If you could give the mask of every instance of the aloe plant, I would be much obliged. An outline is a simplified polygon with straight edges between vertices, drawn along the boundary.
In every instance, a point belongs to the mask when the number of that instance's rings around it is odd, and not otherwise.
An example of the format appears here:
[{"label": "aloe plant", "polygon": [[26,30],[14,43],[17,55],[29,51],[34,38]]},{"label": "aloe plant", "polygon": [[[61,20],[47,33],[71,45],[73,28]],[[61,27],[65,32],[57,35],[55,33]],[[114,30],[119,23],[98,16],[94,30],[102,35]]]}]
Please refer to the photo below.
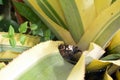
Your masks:
[{"label": "aloe plant", "polygon": [[[100,1],[102,0],[69,0],[71,1],[63,0],[24,0],[24,1],[39,17],[56,36],[58,39],[64,41],[62,42],[58,42],[50,41],[42,43],[34,47],[29,50],[24,52],[21,56],[12,61],[7,67],[3,68],[0,72],[0,79],[8,79],[7,77],[2,76],[5,75],[9,76],[9,79],[18,79],[18,80],[27,79],[31,80],[33,79],[37,80],[41,79],[46,80],[81,80],[88,79],[86,76],[97,71],[99,72],[103,71],[103,77],[101,77],[105,80],[112,80],[111,74],[114,74],[119,79],[120,72],[119,71],[120,62],[119,57],[119,45],[120,42],[119,39],[120,30],[119,32],[120,26],[119,28],[120,22],[120,1],[118,0],[112,2],[112,0]],[[71,64],[65,61],[65,63],[59,52],[58,47],[61,43],[70,44],[78,46],[82,51],[82,53],[76,65]],[[14,73],[15,73],[16,68],[12,67],[16,64],[19,64],[19,66],[21,62],[22,63],[20,67],[19,67],[22,71],[15,75],[10,75]],[[25,58],[25,62],[23,64],[21,60],[22,59]],[[28,61],[32,59],[33,59],[32,63],[28,62]],[[63,66],[70,69],[71,70],[65,69],[63,68]],[[10,68],[14,69],[13,73]],[[14,4],[18,4],[18,2],[14,2]],[[28,53],[32,53],[29,56]],[[61,75],[62,72],[65,75]],[[91,75],[93,76],[97,76],[97,74],[95,75]],[[28,63],[30,65],[25,65]],[[105,57],[107,57],[108,56],[107,60]],[[93,80],[91,79],[89,78],[89,80]],[[111,53],[110,55],[108,54]]]}]

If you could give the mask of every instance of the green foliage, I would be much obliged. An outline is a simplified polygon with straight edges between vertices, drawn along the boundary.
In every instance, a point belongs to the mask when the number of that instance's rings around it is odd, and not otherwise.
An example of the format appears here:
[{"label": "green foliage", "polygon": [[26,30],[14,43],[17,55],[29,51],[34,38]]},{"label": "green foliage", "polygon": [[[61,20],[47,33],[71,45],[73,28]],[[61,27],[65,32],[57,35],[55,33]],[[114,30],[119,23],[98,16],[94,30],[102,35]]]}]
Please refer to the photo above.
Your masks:
[{"label": "green foliage", "polygon": [[28,22],[24,22],[26,23],[21,24],[19,28],[19,32],[21,33],[25,33],[27,30],[27,26]]},{"label": "green foliage", "polygon": [[[7,35],[3,35],[3,37],[9,38],[10,45],[13,47],[17,46],[16,45],[16,42],[14,38],[15,33],[14,29],[12,25],[10,25],[9,28],[8,34]],[[20,42],[23,46],[24,45],[26,37],[23,33],[25,33],[27,30],[27,24],[26,26],[27,22],[26,22],[22,24],[21,24],[19,28],[19,33],[21,34],[20,38]]]},{"label": "green foliage", "polygon": [[[44,41],[52,39],[54,39],[54,37],[55,37],[53,33],[52,35],[50,30],[48,30],[47,26],[43,23],[39,17],[32,9],[33,8],[31,8],[27,5],[24,3],[19,2],[15,1],[13,1],[13,3],[19,13],[20,14],[30,21],[31,22],[29,27],[22,27],[24,28],[20,27],[25,30],[29,28],[30,29],[29,34],[36,35],[37,35],[41,36],[41,40]],[[20,33],[20,30],[19,31]]]},{"label": "green foliage", "polygon": [[17,46],[16,45],[16,42],[14,38],[15,37],[10,37],[12,38],[9,38],[10,45],[13,47]]},{"label": "green foliage", "polygon": [[37,24],[38,25],[42,24],[41,23],[41,21],[38,16],[34,13],[30,7],[29,7],[24,3],[13,1],[13,3],[20,15],[24,16],[24,17],[33,23]]},{"label": "green foliage", "polygon": [[13,47],[15,47],[16,43],[16,42],[14,38],[15,32],[14,33],[14,29],[10,24],[9,30],[7,35],[3,35],[3,37],[9,38],[10,45]]},{"label": "green foliage", "polygon": [[25,35],[21,35],[20,38],[20,42],[23,46],[24,45],[26,38],[26,36]]},{"label": "green foliage", "polygon": [[10,25],[8,33],[9,37],[14,37],[14,32],[15,34],[14,29],[11,25]]},{"label": "green foliage", "polygon": [[49,29],[45,31],[45,35],[44,38],[45,36],[45,41],[50,40],[51,31]]},{"label": "green foliage", "polygon": [[103,60],[116,60],[120,58],[120,53],[113,53],[115,54],[111,54],[106,56],[100,59]]},{"label": "green foliage", "polygon": [[12,47],[15,47],[16,43],[15,38],[14,40],[15,31],[14,33],[14,28],[10,25],[8,33],[8,36],[10,43]]},{"label": "green foliage", "polygon": [[[82,57],[81,57],[73,69],[69,69],[68,71],[72,70],[69,74],[68,78],[67,80],[83,80],[84,76],[88,79],[93,80],[91,79],[86,77],[86,75],[85,71],[89,72],[95,70],[101,69],[107,65],[110,64],[114,64],[118,66],[120,66],[119,60],[116,60],[120,58],[120,54],[119,53],[113,54],[111,54],[102,58],[102,60],[98,59],[103,55],[104,51],[103,50],[99,51],[98,46],[93,49],[95,50],[91,50],[92,46],[90,48],[87,52],[83,50],[87,50],[88,47],[91,42],[95,42],[103,48],[105,48],[109,45],[107,45],[119,28],[120,15],[120,11],[119,8],[120,2],[119,2],[115,4],[109,4],[107,9],[103,10],[104,7],[94,5],[94,1],[88,1],[93,3],[89,3],[84,7],[85,4],[81,3],[85,0],[81,1],[77,0],[72,0],[68,2],[67,0],[24,0],[25,2],[26,3],[14,2],[13,0],[13,3],[20,14],[26,18],[31,23],[26,22],[22,24],[21,24],[19,28],[17,28],[20,34],[21,34],[19,40],[22,45],[24,45],[26,38],[27,37],[23,34],[39,35],[42,37],[42,41],[44,41],[49,40],[54,38],[54,36],[52,32],[58,37],[58,39],[62,40],[66,43],[68,43],[74,45],[78,45],[78,47],[83,51],[87,53],[82,53],[86,55]],[[53,48],[53,50],[49,48],[53,47],[51,43],[46,45],[48,46],[44,46],[40,44],[41,46],[38,47],[38,51],[37,49],[30,50],[30,53],[33,53],[33,55],[36,55],[36,58],[43,63],[43,69],[40,62],[39,64],[41,65],[35,65],[31,64],[33,66],[33,70],[30,66],[29,70],[27,67],[28,73],[23,74],[23,76],[19,79],[23,79],[23,77],[27,79],[29,78],[32,79],[38,78],[38,80],[42,78],[47,80],[47,78],[55,79],[55,77],[60,76],[54,73],[52,73],[56,70],[51,70],[52,66],[50,66],[47,62],[51,60],[52,63],[49,64],[52,65],[57,64],[54,62],[58,61],[61,56],[61,54],[60,57],[53,56],[55,57],[40,58],[42,57],[35,54],[40,51],[44,51],[39,54],[45,56],[46,52],[46,49],[51,50],[52,55],[54,53],[53,51],[55,50],[55,53],[57,50],[59,55],[59,53],[58,46],[55,47],[56,49]],[[15,37],[14,39],[15,31],[14,29],[11,25],[9,28],[8,35],[5,35],[5,37],[9,38],[9,42],[14,48],[16,44]],[[93,15],[89,17],[86,13],[87,12],[88,13],[92,12],[91,8],[88,4],[94,7],[91,7],[96,9],[94,11],[93,9]],[[91,17],[95,19],[90,19],[91,22],[90,22],[86,20],[84,21],[84,19],[82,21],[82,17],[88,19]],[[99,14],[98,12],[96,15],[96,11],[99,11],[99,8],[96,7],[100,7],[100,11],[102,8],[103,12]],[[67,72],[65,70],[59,69],[60,70],[55,72],[57,72],[61,71],[63,73]],[[63,80],[67,79],[61,79],[64,75],[59,75],[63,76],[57,79]],[[106,69],[105,76],[109,75],[107,74],[108,70]],[[114,60],[116,61],[101,61],[103,60]],[[91,23],[90,25],[85,23],[84,25],[83,22],[85,22]],[[89,64],[87,66],[85,61],[88,61]],[[35,76],[33,75],[33,71],[35,71],[34,73],[36,72]],[[64,67],[66,68],[63,67],[63,69],[67,68],[68,70],[68,66]],[[110,69],[111,66],[106,66]],[[47,25],[50,29],[49,29],[45,26]],[[19,63],[20,64],[17,68],[21,66],[21,64]],[[85,24],[90,26],[84,26]],[[58,62],[58,65],[60,65],[60,62]],[[38,73],[39,77],[36,77]],[[100,76],[104,78],[104,75]],[[84,9],[87,7],[88,10]],[[44,68],[47,69],[45,72]],[[116,0],[111,0],[114,2]],[[57,67],[53,69],[58,69]],[[44,69],[45,73],[42,71]],[[31,75],[33,76],[29,77],[27,77]],[[49,68],[45,68],[46,67],[51,67]],[[11,78],[9,77],[4,77],[7,78]],[[47,55],[48,53],[51,51],[48,51]],[[32,54],[31,57],[32,58],[33,58]],[[20,61],[21,61],[22,57],[21,57]],[[33,61],[29,61],[30,63]],[[7,70],[11,70],[11,68],[9,69]],[[41,69],[41,73],[39,70]],[[51,46],[50,47],[46,48],[49,46]],[[13,66],[16,65],[15,63]],[[85,13],[85,15],[81,15],[84,14]],[[100,53],[100,54],[97,53],[101,52]],[[28,59],[30,59],[29,58],[25,58]],[[43,62],[41,61],[47,61]],[[33,77],[33,78],[30,77],[34,76]],[[36,52],[34,51],[37,50]],[[88,53],[90,54],[85,54]],[[48,73],[47,75],[45,74]],[[95,76],[96,78],[96,73]],[[94,77],[93,75],[92,78]]]},{"label": "green foliage", "polygon": [[0,0],[0,5],[3,4],[3,0]]},{"label": "green foliage", "polygon": [[[9,38],[10,44],[15,46],[15,40],[11,38],[10,40],[10,37],[11,36],[13,36],[13,30],[14,28],[14,33],[16,33],[16,32],[21,34],[20,40],[19,38],[21,44],[24,44],[25,39],[25,35],[23,34],[37,35],[42,37],[42,41],[46,41],[47,40],[52,39],[56,36],[52,36],[54,35],[50,33],[52,32],[49,30],[49,37],[48,34],[48,28],[46,26],[41,20],[38,16],[32,9],[33,8],[27,7],[29,6],[24,3],[19,2],[15,1],[12,1],[14,5],[11,5],[11,1],[1,0],[0,1],[1,2],[3,2],[2,6],[0,8],[1,9],[0,16],[0,27],[1,25],[0,30],[2,32],[9,32],[9,34],[7,35],[3,35],[4,37]],[[27,18],[27,22],[24,23],[19,25],[19,23],[17,21],[19,17],[16,17],[14,14],[17,9],[18,13],[21,14],[19,15],[24,17],[26,18],[25,21]],[[16,10],[14,11],[13,10],[13,6],[15,6]],[[12,28],[10,26],[11,24]],[[29,24],[28,22],[29,20]]]},{"label": "green foliage", "polygon": [[69,31],[71,34],[76,43],[79,42],[79,41],[82,36],[84,32],[84,30],[82,22],[81,17],[76,4],[74,0],[69,1],[65,0],[59,0],[63,11],[64,13],[65,19],[66,17],[66,22],[68,23],[68,27]]},{"label": "green foliage", "polygon": [[[120,12],[119,8],[120,6],[120,2],[118,1],[113,4],[111,4],[111,0],[106,0],[106,2],[98,0],[95,0],[102,3],[95,3],[94,0],[89,1],[89,2],[82,0],[70,0],[72,1],[63,0],[24,0],[26,4],[28,4],[37,15],[39,15],[39,17],[51,30],[56,36],[59,39],[64,41],[65,43],[69,44],[77,45],[83,52],[87,52],[86,53],[85,57],[87,57],[85,61],[91,62],[90,63],[87,65],[85,66],[85,70],[87,66],[89,70],[90,69],[93,69],[97,67],[98,68],[100,69],[105,66],[103,65],[108,65],[109,62],[105,63],[105,64],[101,62],[100,61],[103,61],[98,59],[103,55],[104,52],[99,50],[100,49],[95,48],[95,53],[94,50],[89,53],[91,54],[86,54],[90,52],[85,51],[88,49],[90,43],[93,42],[97,43],[99,45],[103,48],[105,49],[108,45],[108,44],[120,27],[119,28]],[[82,77],[77,73],[81,72],[81,66],[85,65],[83,64],[77,67],[74,71],[75,67],[72,69],[74,70],[73,73],[72,78],[66,80],[84,80],[79,78],[80,77]],[[54,19],[59,20],[56,15],[57,11],[59,16],[63,15],[62,17],[64,18],[65,16],[65,23],[69,26],[67,26],[68,28],[64,30],[63,26],[62,26]],[[46,31],[46,36],[50,34],[49,30],[47,33]],[[75,75],[79,75],[80,76],[76,79]],[[96,13],[97,11],[101,11],[101,13]],[[114,59],[119,57],[118,54]],[[119,65],[117,62],[120,62],[118,61],[115,62],[117,63],[114,63]],[[103,6],[103,5],[107,7],[105,9]],[[73,39],[75,43],[76,44],[74,44],[72,40]],[[103,52],[103,53],[99,54],[97,53],[102,52]],[[93,60],[93,63],[95,63],[96,64],[91,64]],[[78,61],[77,63],[75,66],[79,65],[78,64]],[[99,4],[101,6],[95,6]],[[108,75],[106,70],[106,74],[104,75]],[[110,57],[109,60],[110,58],[112,59],[114,57]],[[67,32],[69,34],[66,36]],[[68,38],[72,36],[72,38]],[[65,40],[68,39],[70,39],[69,40]],[[70,43],[68,41],[70,40]],[[89,65],[90,64],[92,65],[91,66]],[[52,10],[54,9],[55,11]],[[59,9],[60,7],[60,11]],[[83,23],[84,21],[84,25]],[[99,62],[99,64],[97,63]],[[102,4],[103,3],[105,4]],[[59,4],[61,5],[58,5]],[[51,17],[52,16],[54,17]],[[64,19],[63,20],[64,22]],[[87,24],[88,23],[90,24]],[[70,74],[71,76],[71,73]],[[83,77],[84,79],[84,76]]]},{"label": "green foliage", "polygon": [[35,24],[31,24],[30,28],[31,30],[35,30],[39,27]]},{"label": "green foliage", "polygon": [[[41,36],[41,41],[45,41],[50,40],[55,37],[50,35],[53,35],[49,29],[45,30],[43,34],[43,31],[41,30],[40,32],[38,29],[39,27],[35,24],[30,24],[28,27],[28,22],[27,21],[23,23],[22,23],[18,29],[19,33],[21,34],[19,40],[22,45],[24,45],[26,38],[26,36],[24,34],[28,31],[26,30],[30,29],[29,33],[26,34],[39,35]],[[16,45],[16,42],[14,38],[15,32],[15,31],[12,25],[9,26],[8,34],[7,35],[3,35],[3,37],[9,38],[10,45],[13,47],[17,46]],[[38,30],[38,31],[37,32],[37,30]]]}]

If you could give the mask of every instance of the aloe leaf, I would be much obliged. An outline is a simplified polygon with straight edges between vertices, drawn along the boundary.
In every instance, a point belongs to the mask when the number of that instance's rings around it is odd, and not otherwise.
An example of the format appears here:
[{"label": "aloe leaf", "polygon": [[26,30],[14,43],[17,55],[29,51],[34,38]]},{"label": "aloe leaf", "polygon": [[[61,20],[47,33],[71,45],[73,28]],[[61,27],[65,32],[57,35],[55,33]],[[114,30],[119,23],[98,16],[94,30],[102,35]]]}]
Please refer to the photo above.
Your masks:
[{"label": "aloe leaf", "polygon": [[119,28],[120,22],[119,24],[120,18],[120,8],[119,10],[120,5],[120,1],[119,0],[115,2],[110,6],[110,7],[101,12],[100,16],[99,14],[98,16],[89,27],[88,29],[82,37],[79,42],[78,45],[79,46],[81,50],[86,50],[88,47],[90,43],[90,42],[94,42],[104,48],[106,48],[107,45],[114,35],[119,29],[120,27]]},{"label": "aloe leaf", "polygon": [[100,14],[102,11],[110,6],[112,2],[112,0],[102,0],[104,1],[98,0],[94,0],[95,7],[97,14]]},{"label": "aloe leaf", "polygon": [[19,79],[18,77],[18,80],[65,80],[67,77],[69,73],[67,72],[71,72],[68,70],[72,68],[68,67],[70,68],[66,67],[70,64],[66,63],[68,64],[64,63],[65,64],[61,63],[60,59],[61,61],[62,59],[61,60],[59,56],[61,55],[48,55],[50,56],[46,56],[44,59],[39,62],[39,61],[32,67],[28,69],[30,70],[27,70],[27,72],[21,75]]},{"label": "aloe leaf", "polygon": [[120,36],[119,38],[120,34],[120,28],[117,33],[115,35],[111,41],[110,45],[108,47],[109,50],[111,50],[115,48],[115,47],[120,45]]},{"label": "aloe leaf", "polygon": [[76,42],[77,43],[80,39],[84,32],[84,30],[81,18],[78,8],[78,6],[76,5],[78,1],[79,0],[69,0],[71,1],[63,0],[59,0],[61,4],[65,17],[68,25],[68,29],[70,32],[73,38]]},{"label": "aloe leaf", "polygon": [[0,47],[0,52],[3,52],[9,50],[20,53],[30,48],[31,47],[23,46],[18,46],[18,45],[14,47],[11,47],[9,43],[9,45],[5,44],[0,44],[1,48]]},{"label": "aloe leaf", "polygon": [[98,45],[94,43],[91,43],[88,50],[83,52],[83,54],[87,55],[85,57],[86,65],[90,63],[91,61],[95,59],[99,59],[105,52],[103,48],[102,48]]},{"label": "aloe leaf", "polygon": [[114,53],[116,54],[111,54],[106,56],[100,59],[103,60],[115,60],[120,59],[120,53]]},{"label": "aloe leaf", "polygon": [[116,72],[116,76],[117,80],[120,80],[120,71],[118,69]]},{"label": "aloe leaf", "polygon": [[[53,7],[51,8],[49,6],[50,10],[52,10],[53,13],[55,11],[56,18],[58,16],[58,20],[60,16],[60,20],[62,20],[66,26],[67,29],[67,23],[66,23],[66,20],[61,6],[59,0],[46,0],[47,3],[46,6],[47,6],[47,4],[51,5],[51,7]],[[45,1],[45,0],[44,1]],[[53,9],[52,8],[53,8]]]},{"label": "aloe leaf", "polygon": [[10,59],[12,59],[16,57],[20,54],[20,52],[16,52],[11,50],[8,50],[0,52],[0,61],[8,61],[6,60],[11,61]]},{"label": "aloe leaf", "polygon": [[116,72],[116,71],[120,69],[120,67],[117,65],[112,64],[114,65],[110,65],[107,71],[109,75],[111,75]]},{"label": "aloe leaf", "polygon": [[[60,16],[61,14],[63,14],[62,10],[59,9],[61,7],[59,3],[57,0],[54,0],[51,2],[51,0],[36,0],[38,2],[38,5],[41,7],[41,9],[43,10],[46,15],[49,16],[50,19],[52,19],[56,23],[62,27],[64,27],[65,29],[67,29],[67,26],[64,19],[62,17],[64,17],[64,16]],[[58,10],[56,9],[57,6]],[[60,13],[57,12],[60,12]],[[53,4],[53,3],[55,3]],[[59,6],[59,7],[58,7]],[[60,13],[61,13],[61,14]]]},{"label": "aloe leaf", "polygon": [[111,64],[111,63],[115,65],[120,66],[120,60],[112,60],[106,61],[94,59],[95,60],[91,61],[91,63],[87,65],[86,69],[88,70],[86,71],[93,71],[100,70],[106,67]]},{"label": "aloe leaf", "polygon": [[111,76],[107,73],[107,69],[104,75],[104,80],[113,80]]},{"label": "aloe leaf", "polygon": [[50,19],[42,10],[39,5],[38,5],[36,0],[31,0],[33,1],[29,0],[24,0],[36,13],[43,21],[52,31],[56,36],[57,38],[64,41],[65,43],[70,44],[75,44],[75,43],[71,35],[68,31],[57,24]]},{"label": "aloe leaf", "polygon": [[39,44],[28,50],[24,52],[19,56],[13,60],[13,61],[0,71],[0,79],[3,80],[16,80],[14,79],[21,80],[34,80],[32,79],[37,80],[66,80],[66,79],[70,72],[73,67],[73,65],[66,62],[64,60],[62,57],[59,53],[58,46],[59,45],[64,42],[58,41],[46,41],[48,42],[44,42]]},{"label": "aloe leaf", "polygon": [[[9,33],[1,32],[0,33],[0,62],[3,62],[1,61],[5,62],[9,62],[14,58],[18,56],[19,54],[33,46],[39,43],[40,41],[40,37],[36,36],[25,35],[26,38],[25,43],[23,46],[20,42],[20,40],[21,34],[15,33],[14,37],[10,38],[11,39],[4,37],[3,36],[3,35],[7,35]],[[14,46],[16,47],[12,47],[9,42],[9,40],[11,40],[11,44]],[[23,40],[22,40],[23,42],[25,41]]]},{"label": "aloe leaf", "polygon": [[120,36],[120,29],[115,35],[111,41],[107,49],[107,53],[106,51],[107,56],[102,57],[101,60],[115,60],[120,59],[120,51],[119,53],[120,47],[120,41],[119,36],[120,38],[119,34]]},{"label": "aloe leaf", "polygon": [[40,37],[38,36],[25,35],[26,37],[25,44],[24,45],[20,44],[20,38],[21,34],[17,33],[15,33],[14,38],[16,42],[16,47],[14,48],[11,47],[9,43],[9,38],[3,37],[3,35],[7,35],[9,33],[5,32],[0,32],[0,47],[1,45],[0,51],[4,51],[10,49],[14,51],[20,52],[29,48],[39,43],[40,41]]},{"label": "aloe leaf", "polygon": [[109,26],[110,27],[108,27],[102,31],[101,32],[96,38],[94,41],[94,42],[98,44],[104,48],[106,48],[107,45],[112,38],[118,30],[119,28],[120,30],[119,24],[120,26],[119,22],[120,20],[120,16],[116,19],[114,19],[116,20],[112,22]]},{"label": "aloe leaf", "polygon": [[120,38],[119,34],[120,36],[120,29],[115,35],[111,41],[107,49],[107,53],[106,51],[107,56],[102,57],[101,60],[116,60],[120,58],[120,51],[119,53],[120,47],[120,41],[119,36]]},{"label": "aloe leaf", "polygon": [[19,13],[23,16],[29,20],[33,23],[40,24],[41,22],[41,21],[37,15],[26,5],[24,3],[16,2],[18,1],[13,1],[13,3]]},{"label": "aloe leaf", "polygon": [[[12,1],[16,9],[17,12],[18,10],[18,13],[24,17],[32,23],[34,23],[38,25],[37,30],[36,31],[32,31],[32,34],[35,35],[36,35],[36,34],[41,36],[41,32],[42,30],[46,30],[47,27],[41,20],[38,16],[38,15],[34,13],[36,12],[33,12],[31,8],[24,3],[19,2],[15,1]],[[33,28],[32,27],[32,29],[33,29]]]},{"label": "aloe leaf", "polygon": [[68,80],[84,80],[85,74],[85,55],[83,54],[80,58],[76,65],[75,65],[70,73],[70,74],[67,79]]},{"label": "aloe leaf", "polygon": [[120,46],[120,29],[115,35],[111,41],[111,42],[107,49],[107,53],[110,54],[119,54]]},{"label": "aloe leaf", "polygon": [[110,64],[109,62],[102,62],[96,59],[92,61],[90,61],[92,62],[88,64],[86,68],[88,72],[89,71],[91,72],[94,71],[101,70],[102,69]]},{"label": "aloe leaf", "polygon": [[[38,36],[25,35],[26,37],[25,44],[24,45],[20,44],[20,42],[19,41],[21,40],[19,40],[21,35],[22,34],[16,33],[15,32],[14,38],[16,42],[16,46],[19,46],[16,48],[21,48],[19,47],[23,48],[21,46],[28,48],[29,48],[39,43],[40,41],[40,37]],[[0,32],[0,43],[1,47],[3,47],[8,46],[8,48],[10,44],[9,43],[9,39],[5,37],[2,36],[7,34],[9,33],[4,32]],[[17,50],[16,49],[16,51],[17,51]]]},{"label": "aloe leaf", "polygon": [[6,66],[5,63],[1,62],[0,65],[0,69],[1,69]]},{"label": "aloe leaf", "polygon": [[77,1],[76,6],[77,4],[78,8],[82,21],[84,28],[85,32],[86,31],[88,27],[93,21],[96,17],[97,16],[96,11],[95,3],[94,2],[96,1],[92,0],[75,0]]},{"label": "aloe leaf", "polygon": [[112,47],[112,49],[108,48],[107,49],[106,55],[107,53],[108,55],[111,54],[120,54],[119,52],[120,48],[120,44],[117,45],[113,47],[115,48]]}]

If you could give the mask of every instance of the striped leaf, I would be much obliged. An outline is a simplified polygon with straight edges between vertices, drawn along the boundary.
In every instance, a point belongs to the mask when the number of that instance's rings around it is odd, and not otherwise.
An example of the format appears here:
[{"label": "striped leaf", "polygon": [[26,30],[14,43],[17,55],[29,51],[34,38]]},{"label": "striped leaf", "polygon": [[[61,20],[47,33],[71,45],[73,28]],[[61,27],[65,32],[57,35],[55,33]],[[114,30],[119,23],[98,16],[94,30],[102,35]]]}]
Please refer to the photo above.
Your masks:
[{"label": "striped leaf", "polygon": [[59,53],[58,46],[62,43],[64,42],[58,41],[46,41],[48,42],[44,42],[39,44],[28,50],[24,52],[19,56],[15,59],[13,61],[0,71],[0,80],[66,80],[70,72],[73,67],[73,65],[69,63],[64,61],[64,60]]},{"label": "striped leaf", "polygon": [[113,53],[118,54],[119,54],[120,46],[120,29],[115,35],[111,41],[111,42],[107,49],[108,52],[107,53],[111,54],[115,54]]},{"label": "striped leaf", "polygon": [[111,6],[103,11],[102,12],[99,16],[98,14],[98,16],[89,27],[87,31],[86,29],[86,31],[80,40],[78,44],[78,46],[79,46],[81,50],[85,50],[87,49],[90,42],[94,42],[101,46],[101,47],[106,48],[106,47],[108,43],[112,38],[116,32],[117,32],[120,27],[119,24],[120,26],[120,8],[119,10],[120,5],[120,1],[119,0],[115,2],[111,5]]},{"label": "striped leaf", "polygon": [[97,16],[96,13],[96,9],[95,5],[94,0],[75,0],[77,1],[76,6],[77,4],[78,8],[82,21],[85,32],[89,26],[93,21],[96,17]]},{"label": "striped leaf", "polygon": [[61,9],[61,7],[58,1],[59,0],[36,0],[38,4],[47,16],[51,19],[56,23],[62,27],[65,27],[63,28],[67,29],[67,27],[65,19],[63,13]]},{"label": "striped leaf", "polygon": [[68,31],[60,26],[60,25],[57,24],[47,16],[38,4],[36,0],[24,0],[35,12],[43,21],[52,31],[56,36],[57,38],[64,41],[65,43],[70,44],[75,44],[75,43],[70,33],[68,32],[70,31]]},{"label": "striped leaf", "polygon": [[83,26],[81,18],[78,7],[79,6],[75,4],[78,4],[79,1],[77,0],[69,0],[71,1],[65,0],[59,0],[61,4],[62,8],[64,12],[65,17],[68,25],[68,29],[70,32],[74,40],[77,42],[79,41],[84,32]]},{"label": "striped leaf", "polygon": [[97,12],[97,15],[101,13],[102,11],[110,6],[112,2],[112,0],[94,0],[96,12]]}]

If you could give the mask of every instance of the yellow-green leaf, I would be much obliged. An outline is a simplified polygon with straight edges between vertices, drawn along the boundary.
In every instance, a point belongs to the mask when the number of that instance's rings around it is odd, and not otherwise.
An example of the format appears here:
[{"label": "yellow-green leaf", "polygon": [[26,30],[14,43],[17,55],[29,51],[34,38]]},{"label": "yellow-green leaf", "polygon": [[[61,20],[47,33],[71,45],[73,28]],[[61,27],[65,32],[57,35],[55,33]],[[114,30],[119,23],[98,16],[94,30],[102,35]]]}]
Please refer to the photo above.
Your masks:
[{"label": "yellow-green leaf", "polygon": [[70,74],[67,79],[68,80],[84,80],[85,74],[85,55],[83,53],[81,57],[79,60],[76,65],[75,65],[70,73]]},{"label": "yellow-green leaf", "polygon": [[63,14],[63,10],[62,12],[60,4],[58,0],[36,0],[38,4],[47,16],[51,19],[56,23],[62,27],[65,27],[63,28],[67,29],[67,27],[64,15]]},{"label": "yellow-green leaf", "polygon": [[119,71],[120,66],[112,64],[112,66],[111,64],[107,70],[107,72],[110,76],[111,75],[117,71],[118,69]]},{"label": "yellow-green leaf", "polygon": [[60,41],[46,41],[48,42],[44,42],[39,44],[24,52],[22,54],[16,58],[14,60],[1,70],[0,71],[0,80],[66,80],[70,72],[73,67],[73,65],[67,62],[65,62],[61,55],[59,53],[58,46],[64,42]]},{"label": "yellow-green leaf", "polygon": [[88,50],[83,52],[83,54],[87,55],[85,57],[86,65],[90,63],[93,59],[98,59],[105,53],[104,49],[103,49],[98,45],[94,43],[91,43]]},{"label": "yellow-green leaf", "polygon": [[[38,36],[25,35],[26,37],[26,39],[24,44],[23,46],[20,42],[20,38],[21,34],[17,33],[15,33],[14,37],[16,42],[16,46],[22,46],[27,47],[31,47],[39,43],[40,41],[40,37]],[[11,45],[9,43],[9,39],[5,37],[2,36],[8,34],[7,32],[0,32],[0,44],[3,45]]]},{"label": "yellow-green leaf", "polygon": [[106,61],[94,59],[91,63],[89,63],[86,69],[89,71],[92,71],[99,70],[107,66],[112,63],[113,64],[119,66],[120,66],[120,60],[115,60],[111,61],[113,60],[109,61]]},{"label": "yellow-green leaf", "polygon": [[115,35],[111,41],[110,45],[108,47],[108,53],[114,53],[112,54],[116,53],[119,53],[120,45],[120,29]]},{"label": "yellow-green leaf", "polygon": [[7,51],[0,52],[0,59],[12,59],[16,57],[21,53],[17,52],[14,52],[9,50],[5,50]]},{"label": "yellow-green leaf", "polygon": [[107,62],[103,62],[99,60],[96,59],[94,60],[90,63],[88,64],[86,68],[88,72],[89,71],[93,71],[100,70],[105,67],[109,65],[111,63]]},{"label": "yellow-green leaf", "polygon": [[112,0],[94,0],[95,8],[98,15],[105,9],[109,7],[111,4]]},{"label": "yellow-green leaf", "polygon": [[79,41],[84,32],[84,30],[81,18],[78,7],[77,3],[78,5],[78,1],[80,5],[80,3],[79,0],[68,0],[70,1],[66,0],[59,0],[61,4],[65,17],[68,25],[68,29],[70,32],[72,36],[76,43]]},{"label": "yellow-green leaf", "polygon": [[104,80],[113,80],[111,76],[107,73],[107,69],[104,75]]},{"label": "yellow-green leaf", "polygon": [[0,69],[1,69],[6,66],[5,63],[1,62],[0,65]]},{"label": "yellow-green leaf", "polygon": [[76,4],[78,8],[82,21],[84,28],[85,32],[86,30],[91,23],[93,22],[96,17],[96,12],[95,7],[94,0],[75,0],[77,1]]},{"label": "yellow-green leaf", "polygon": [[120,7],[119,9],[120,5],[120,1],[118,0],[116,1],[109,7],[103,11],[102,10],[101,14],[96,17],[96,18],[89,27],[86,31],[85,33],[80,40],[78,44],[78,45],[81,50],[86,50],[88,47],[90,43],[90,42],[94,42],[104,48],[106,48],[107,45],[117,31],[119,30],[120,26],[119,27],[120,23],[119,24],[120,20]]},{"label": "yellow-green leaf", "polygon": [[117,80],[120,80],[120,71],[118,69],[116,72],[116,76]]},{"label": "yellow-green leaf", "polygon": [[54,9],[58,15],[59,17],[60,15],[60,17],[64,23],[65,25],[66,23],[66,22],[64,14],[60,4],[58,0],[45,0],[53,7],[51,8],[55,8]]},{"label": "yellow-green leaf", "polygon": [[43,21],[52,31],[56,36],[57,38],[64,41],[65,43],[70,44],[75,44],[75,43],[70,33],[66,30],[57,24],[48,17],[43,11],[39,5],[38,5],[36,0],[24,0],[28,5],[29,3],[29,5],[37,14]]}]

